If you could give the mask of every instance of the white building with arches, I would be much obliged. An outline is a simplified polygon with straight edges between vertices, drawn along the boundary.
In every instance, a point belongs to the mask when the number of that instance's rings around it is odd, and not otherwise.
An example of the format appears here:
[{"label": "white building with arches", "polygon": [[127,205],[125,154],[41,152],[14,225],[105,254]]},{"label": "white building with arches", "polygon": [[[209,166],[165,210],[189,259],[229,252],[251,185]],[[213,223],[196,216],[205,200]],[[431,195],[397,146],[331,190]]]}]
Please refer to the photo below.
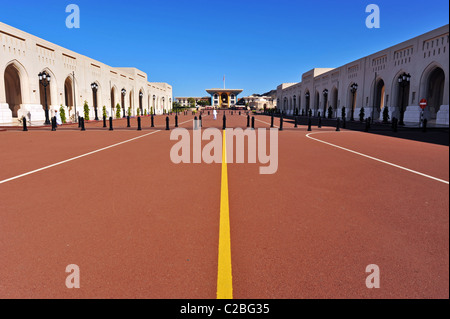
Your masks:
[{"label": "white building with arches", "polygon": [[[135,68],[120,68],[112,67],[49,42],[0,22],[0,124],[6,124],[13,123],[15,119],[25,117],[34,122],[45,121],[45,93],[47,97],[47,104],[51,114],[57,109],[64,108],[68,116],[74,116],[76,107],[78,114],[83,116],[83,105],[87,102],[91,119],[95,118],[95,106],[100,119],[105,105],[108,116],[115,113],[115,108],[119,103],[122,114],[124,105],[127,112],[129,108],[132,115],[142,114],[147,113],[161,114],[172,109],[172,86],[166,83],[149,82],[147,74]],[[41,84],[37,75],[44,71],[52,77],[49,85],[46,89]],[[91,86],[94,82],[98,88],[95,93]]]},{"label": "white building with arches", "polygon": [[425,98],[428,102],[428,107],[424,110],[424,115],[430,123],[449,126],[449,24],[432,31],[340,67],[330,69],[316,68],[302,75],[302,82],[281,84],[277,89],[277,104],[279,109],[289,114],[308,114],[310,110],[314,116],[327,116],[330,107],[334,118],[342,116],[342,108],[346,107],[346,119],[359,119],[360,109],[364,108],[365,118],[382,119],[384,107],[387,107],[390,118],[404,119],[404,123],[420,124],[421,114],[420,101]]}]

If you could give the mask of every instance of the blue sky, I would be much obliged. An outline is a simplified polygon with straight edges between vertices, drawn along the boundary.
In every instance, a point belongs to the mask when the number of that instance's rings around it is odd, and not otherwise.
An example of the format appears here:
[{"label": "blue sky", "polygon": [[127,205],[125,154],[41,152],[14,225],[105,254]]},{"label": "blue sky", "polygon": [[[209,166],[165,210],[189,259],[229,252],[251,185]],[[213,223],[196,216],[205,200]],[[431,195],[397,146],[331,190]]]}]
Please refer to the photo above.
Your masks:
[{"label": "blue sky", "polygon": [[[112,66],[121,67],[135,67],[147,73],[150,81],[167,82],[173,85],[175,96],[205,96],[208,88],[223,87],[222,76],[226,75],[228,88],[244,89],[243,94],[263,93],[276,88],[280,83],[301,81],[301,74],[315,67],[337,67],[449,23],[449,3],[445,0],[400,0],[334,0],[298,1],[290,0],[165,0],[92,1],[78,0],[63,0],[17,1],[3,0],[0,6],[0,21]],[[67,15],[64,8],[71,3],[79,5],[81,13],[81,29],[67,29],[65,23]],[[371,3],[377,4],[381,11],[381,29],[366,29],[365,21],[368,14],[364,9]]]}]

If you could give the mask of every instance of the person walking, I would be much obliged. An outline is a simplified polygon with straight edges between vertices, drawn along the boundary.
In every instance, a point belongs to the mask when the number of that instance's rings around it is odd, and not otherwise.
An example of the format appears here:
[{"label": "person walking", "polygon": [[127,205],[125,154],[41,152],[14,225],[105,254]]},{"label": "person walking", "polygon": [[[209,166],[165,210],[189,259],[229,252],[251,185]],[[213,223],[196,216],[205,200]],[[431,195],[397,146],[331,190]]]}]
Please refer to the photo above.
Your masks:
[{"label": "person walking", "polygon": [[58,126],[62,125],[62,120],[60,115],[56,109],[55,111],[56,123]]},{"label": "person walking", "polygon": [[218,114],[216,109],[215,108],[213,112],[214,120],[217,120],[217,116]]}]

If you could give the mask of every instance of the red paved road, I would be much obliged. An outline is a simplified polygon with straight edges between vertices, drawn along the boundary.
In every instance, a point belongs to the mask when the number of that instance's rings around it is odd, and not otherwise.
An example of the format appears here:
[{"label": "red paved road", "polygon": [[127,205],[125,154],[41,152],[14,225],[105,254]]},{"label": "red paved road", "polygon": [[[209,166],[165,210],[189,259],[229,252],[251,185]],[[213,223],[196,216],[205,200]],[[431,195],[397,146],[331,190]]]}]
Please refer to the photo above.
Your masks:
[{"label": "red paved road", "polygon": [[[68,126],[53,132],[42,130],[0,132],[0,148],[9,150],[0,154],[0,181],[54,163],[158,130],[162,131],[80,159],[0,185],[0,298],[216,298],[221,166],[200,164],[173,165],[168,153],[173,144],[164,128],[164,117],[158,117],[156,129],[150,130],[148,117],[143,133],[124,128],[126,121],[115,122],[115,132],[103,131],[99,123],[88,123],[86,133]],[[449,298],[449,197],[447,185],[308,139],[305,126],[293,131],[292,123],[284,123],[287,130],[279,134],[279,169],[276,175],[259,175],[259,164],[228,164],[234,298]],[[317,138],[444,179],[448,180],[448,147],[408,141],[361,133],[334,132],[330,129],[315,130],[329,133],[312,135]],[[376,263],[381,269],[381,290],[370,290],[365,287],[365,267]],[[80,265],[82,290],[67,290],[65,267],[70,264]],[[228,127],[246,127],[246,117],[228,115]],[[222,127],[222,121],[205,116],[204,127]],[[181,116],[180,123],[193,118]],[[256,127],[266,127],[264,123],[257,121]]]}]

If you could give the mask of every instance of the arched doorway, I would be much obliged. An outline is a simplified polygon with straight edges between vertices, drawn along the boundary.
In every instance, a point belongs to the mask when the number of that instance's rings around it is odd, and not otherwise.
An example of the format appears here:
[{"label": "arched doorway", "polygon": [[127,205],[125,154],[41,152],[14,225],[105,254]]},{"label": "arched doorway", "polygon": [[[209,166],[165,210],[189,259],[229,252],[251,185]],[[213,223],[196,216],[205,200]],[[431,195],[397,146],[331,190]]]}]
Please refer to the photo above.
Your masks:
[{"label": "arched doorway", "polygon": [[334,116],[337,117],[338,117],[338,89],[335,87],[333,87],[331,97],[331,105],[329,105],[333,108],[334,112]]},{"label": "arched doorway", "polygon": [[320,105],[320,95],[318,91],[316,91],[315,98],[315,111],[314,109],[315,114],[313,115],[318,116],[319,109]]},{"label": "arched doorway", "polygon": [[309,115],[310,107],[310,101],[311,97],[310,96],[310,92],[308,91],[306,91],[305,96],[305,103],[306,111],[306,115]]},{"label": "arched doorway", "polygon": [[114,86],[111,90],[110,94],[110,98],[111,104],[110,102],[111,109],[114,109],[116,106],[115,100],[116,90]]},{"label": "arched doorway", "polygon": [[228,94],[224,93],[221,95],[222,107],[228,107]]},{"label": "arched doorway", "polygon": [[6,102],[9,106],[12,113],[12,118],[18,118],[18,112],[21,106],[22,102],[22,92],[20,75],[19,71],[15,65],[11,64],[5,69],[4,80],[5,84]]},{"label": "arched doorway", "polygon": [[294,115],[297,114],[297,97],[295,94],[293,97],[293,113]]},{"label": "arched doorway", "polygon": [[329,93],[328,89],[324,89],[323,94],[323,112],[322,116],[327,118],[329,98]]},{"label": "arched doorway", "polygon": [[129,95],[129,107],[127,109],[127,115],[128,115],[130,110],[131,114],[132,115],[136,114],[134,112],[134,105],[133,100],[134,94],[134,90],[132,90]]},{"label": "arched doorway", "polygon": [[385,83],[383,79],[378,79],[375,86],[375,101],[374,118],[379,118],[385,106]]},{"label": "arched doorway", "polygon": [[[70,114],[74,106],[74,101],[73,96],[74,98],[74,93],[72,79],[71,77],[67,77],[64,84],[64,92],[65,104],[68,109],[69,112],[69,116],[70,118]],[[41,100],[42,102],[42,97]]]},{"label": "arched doorway", "polygon": [[437,67],[432,71],[431,71],[428,77],[426,84],[426,98],[428,102],[428,106],[430,113],[431,119],[436,119],[437,115],[444,100],[445,78],[445,74],[442,68]]}]

